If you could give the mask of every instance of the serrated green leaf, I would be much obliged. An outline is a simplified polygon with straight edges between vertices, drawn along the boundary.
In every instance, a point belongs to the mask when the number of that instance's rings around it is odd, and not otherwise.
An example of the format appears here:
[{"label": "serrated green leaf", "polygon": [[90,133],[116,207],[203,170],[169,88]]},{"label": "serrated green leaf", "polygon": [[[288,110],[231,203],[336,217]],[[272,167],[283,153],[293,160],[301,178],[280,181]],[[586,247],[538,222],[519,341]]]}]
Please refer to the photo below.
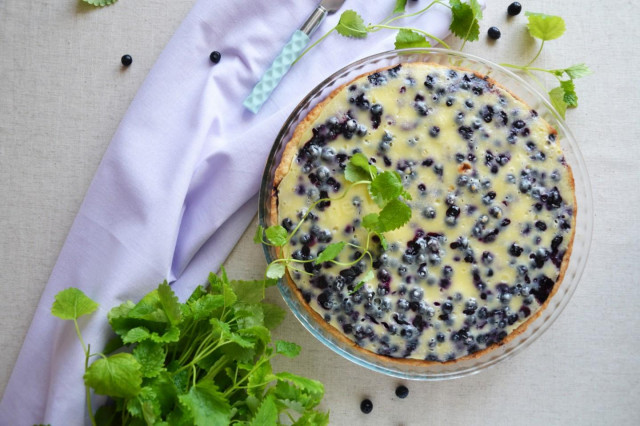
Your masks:
[{"label": "serrated green leaf", "polygon": [[276,376],[272,374],[272,368],[270,363],[262,363],[259,367],[252,371],[248,378],[248,386],[247,392],[251,395],[261,399],[267,384],[275,380],[276,380]]},{"label": "serrated green leaf", "polygon": [[316,264],[318,264],[332,260],[336,259],[336,258],[344,248],[346,244],[343,240],[339,242],[329,244],[322,252],[318,254],[318,256],[315,261]]},{"label": "serrated green leaf", "polygon": [[482,10],[479,4],[473,0],[469,3],[464,3],[459,0],[450,0],[449,3],[451,7],[452,16],[452,20],[449,28],[454,35],[464,40],[473,41],[478,40],[479,36],[479,21],[482,17]]},{"label": "serrated green leaf", "polygon": [[528,18],[528,22],[527,27],[531,36],[546,41],[556,39],[563,35],[566,29],[565,23],[562,17],[531,12],[526,12],[525,14]]},{"label": "serrated green leaf", "polygon": [[301,347],[295,343],[279,340],[275,342],[276,353],[292,358],[296,357],[301,351]]},{"label": "serrated green leaf", "polygon": [[141,366],[141,373],[143,377],[154,378],[164,369],[164,364],[166,353],[162,345],[158,343],[148,340],[139,343],[133,351],[133,355]]},{"label": "serrated green leaf", "polygon": [[400,176],[397,172],[386,171],[380,174],[370,183],[369,191],[375,202],[380,206],[384,206],[387,201],[397,198],[403,191],[402,180]]},{"label": "serrated green leaf", "polygon": [[305,426],[309,425],[320,426],[325,426],[329,425],[329,412],[307,411],[291,426]]},{"label": "serrated green leaf", "polygon": [[355,153],[349,160],[345,169],[345,179],[351,182],[370,181],[377,173],[377,168],[374,166],[369,164],[367,157],[360,153]]},{"label": "serrated green leaf", "polygon": [[137,327],[130,329],[127,333],[122,336],[123,343],[128,344],[139,342],[149,339],[151,334],[147,328],[141,327]]},{"label": "serrated green leaf", "polygon": [[171,324],[175,325],[179,323],[181,319],[180,303],[177,297],[169,285],[166,280],[158,286],[158,296],[160,304],[161,305]]},{"label": "serrated green leaf", "polygon": [[564,100],[564,90],[560,87],[556,87],[549,92],[549,97],[552,104],[561,117],[564,118],[566,113],[567,105]]},{"label": "serrated green leaf", "polygon": [[260,405],[254,417],[249,424],[251,426],[267,426],[274,425],[278,423],[278,411],[272,395],[267,395]]},{"label": "serrated green leaf", "polygon": [[351,163],[347,163],[344,174],[346,180],[353,183],[357,182],[366,181],[370,181],[371,177],[369,173],[363,169]]},{"label": "serrated green leaf", "polygon": [[277,379],[281,381],[287,381],[291,383],[295,386],[302,391],[306,393],[319,403],[324,395],[324,387],[322,383],[318,381],[311,379],[299,376],[292,373],[286,372],[280,372],[276,374]]},{"label": "serrated green leaf", "polygon": [[108,312],[107,317],[110,324],[112,328],[117,334],[121,336],[127,333],[130,328],[134,327],[133,322],[129,317],[129,313],[135,305],[130,301],[126,301],[120,305],[113,308]]},{"label": "serrated green leaf", "polygon": [[254,243],[259,244],[263,243],[262,242],[264,229],[260,224],[256,229],[256,232],[253,239]]},{"label": "serrated green leaf", "polygon": [[127,411],[134,417],[144,420],[147,425],[155,425],[160,414],[160,405],[158,401],[158,397],[152,388],[144,386],[136,397],[128,400],[126,404]]},{"label": "serrated green leaf", "polygon": [[279,225],[275,225],[267,228],[265,231],[266,236],[269,241],[276,246],[282,246],[287,243],[287,238],[288,234],[286,230],[283,226]]},{"label": "serrated green leaf", "polygon": [[388,248],[388,243],[386,239],[383,234],[377,233],[379,234],[377,234],[380,240],[380,244],[384,250],[387,250]]},{"label": "serrated green leaf", "polygon": [[427,47],[431,47],[431,43],[427,40],[425,36],[423,35],[407,29],[402,29],[397,32],[395,43],[395,48],[398,49],[412,48]]},{"label": "serrated green leaf", "polygon": [[279,262],[274,262],[270,264],[269,264],[266,271],[266,276],[269,278],[278,279],[276,278],[281,278],[284,276],[285,272],[285,266],[283,263]]},{"label": "serrated green leaf", "polygon": [[369,269],[367,272],[353,289],[350,293],[350,294],[354,294],[355,293],[368,282],[374,278],[375,276],[373,270]]},{"label": "serrated green leaf", "polygon": [[259,303],[265,298],[265,281],[262,280],[248,281],[231,280],[230,285],[237,297],[237,302],[242,303]]},{"label": "serrated green leaf", "polygon": [[262,326],[264,322],[264,316],[261,304],[237,304],[234,308],[234,316],[236,319],[238,328],[247,328],[255,326]]},{"label": "serrated green leaf", "polygon": [[238,334],[243,337],[250,340],[255,341],[255,342],[260,341],[266,344],[271,341],[271,334],[268,328],[261,326],[255,326],[245,328],[238,330]]},{"label": "serrated green leaf", "polygon": [[217,295],[207,294],[202,297],[190,303],[189,305],[191,309],[193,319],[197,321],[203,319],[208,318],[215,314],[216,310],[224,306],[224,295]]},{"label": "serrated green leaf", "polygon": [[166,332],[162,333],[152,332],[150,336],[150,339],[155,342],[162,343],[168,343],[177,342],[180,336],[180,332],[179,328],[175,327],[170,327]]},{"label": "serrated green leaf", "polygon": [[140,392],[142,380],[141,367],[133,355],[126,353],[119,353],[105,358],[100,358],[90,365],[84,375],[84,380],[86,385],[94,389],[97,394],[106,395],[113,397],[129,398],[134,397]]},{"label": "serrated green leaf", "polygon": [[146,385],[156,393],[161,413],[164,418],[173,408],[177,399],[177,389],[174,382],[168,372],[163,371],[152,379],[147,379],[148,381]]},{"label": "serrated green leaf", "polygon": [[231,408],[227,399],[218,389],[213,382],[202,382],[191,388],[187,394],[179,396],[180,403],[184,406],[188,408],[193,417],[195,426],[227,425],[230,421],[231,417]]},{"label": "serrated green leaf", "polygon": [[564,69],[564,71],[571,79],[575,79],[584,77],[593,74],[590,68],[583,63],[577,64]]},{"label": "serrated green leaf", "polygon": [[84,2],[97,7],[102,7],[110,5],[118,1],[116,0],[81,0]]},{"label": "serrated green leaf", "polygon": [[340,17],[339,21],[336,27],[337,32],[342,35],[347,37],[362,38],[367,37],[367,29],[362,18],[353,10],[347,10],[342,13]]},{"label": "serrated green leaf", "polygon": [[276,327],[282,322],[286,314],[286,311],[276,305],[266,303],[262,303],[262,307],[264,316],[264,326],[270,330],[274,329]]},{"label": "serrated green leaf", "polygon": [[394,14],[397,13],[401,13],[405,11],[407,0],[396,0],[393,12]]},{"label": "serrated green leaf", "polygon": [[400,196],[409,201],[413,200],[412,199],[412,197],[410,193],[405,190],[403,190],[400,195]]},{"label": "serrated green leaf", "polygon": [[411,219],[411,208],[406,204],[398,200],[390,200],[379,213],[379,228],[380,232],[388,232],[399,228],[406,224]]},{"label": "serrated green leaf", "polygon": [[363,217],[362,222],[362,226],[366,229],[370,231],[374,231],[378,229],[379,221],[379,215],[375,213],[370,213]]},{"label": "serrated green leaf", "polygon": [[71,287],[61,291],[55,295],[55,300],[51,309],[51,314],[59,318],[66,320],[73,320],[85,315],[93,313],[97,309],[99,305],[87,296],[79,289]]},{"label": "serrated green leaf", "polygon": [[564,81],[561,81],[560,84],[564,92],[563,96],[563,100],[569,108],[574,108],[578,106],[578,99],[577,95],[575,91],[575,86],[573,80],[568,80]]}]

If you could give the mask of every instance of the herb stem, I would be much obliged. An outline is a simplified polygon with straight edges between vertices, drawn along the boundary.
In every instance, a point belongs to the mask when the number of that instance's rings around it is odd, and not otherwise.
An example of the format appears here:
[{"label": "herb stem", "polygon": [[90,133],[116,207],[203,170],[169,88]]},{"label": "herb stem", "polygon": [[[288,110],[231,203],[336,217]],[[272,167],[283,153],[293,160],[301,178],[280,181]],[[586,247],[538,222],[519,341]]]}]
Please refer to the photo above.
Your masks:
[{"label": "herb stem", "polygon": [[526,65],[527,67],[533,63],[539,56],[541,53],[545,43],[545,41],[543,40],[537,53],[531,61]]},{"label": "herb stem", "polygon": [[326,33],[320,38],[303,51],[293,62],[291,66],[295,65],[306,53],[314,47],[321,42],[333,32],[333,31],[337,29],[334,27]]},{"label": "herb stem", "polygon": [[452,48],[445,42],[439,38],[429,33],[419,29],[407,27],[403,27],[377,24],[378,25],[370,25],[366,30],[373,30],[377,28],[391,29],[394,30],[400,30],[404,29],[413,31],[421,34],[434,40],[442,45],[448,49]]},{"label": "herb stem", "polygon": [[[88,369],[88,365],[90,356],[90,345],[86,345],[82,337],[77,320],[74,318],[73,320],[76,333],[78,337],[85,355],[85,365],[84,363],[85,373]],[[92,426],[96,426],[96,421],[94,417],[92,408],[90,387],[85,384],[86,401],[88,413]],[[93,354],[96,355],[103,355],[101,354]]]},{"label": "herb stem", "polygon": [[424,13],[432,7],[433,5],[438,4],[442,4],[450,8],[451,7],[437,0],[433,0],[429,5],[418,11],[413,13],[399,15],[394,17],[392,15],[384,20],[381,24],[388,24],[397,20],[411,17],[420,15]]}]

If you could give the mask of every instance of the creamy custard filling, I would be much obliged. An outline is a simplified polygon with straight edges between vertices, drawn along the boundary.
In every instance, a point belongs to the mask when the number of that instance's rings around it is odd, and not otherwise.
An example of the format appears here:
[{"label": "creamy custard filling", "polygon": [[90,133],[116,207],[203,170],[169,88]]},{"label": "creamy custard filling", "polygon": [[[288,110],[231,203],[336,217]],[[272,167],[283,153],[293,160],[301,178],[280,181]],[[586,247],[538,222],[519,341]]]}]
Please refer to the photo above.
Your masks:
[{"label": "creamy custard filling", "polygon": [[[285,249],[285,253],[298,260],[312,260],[331,242],[344,241],[365,247],[368,233],[360,224],[366,214],[380,211],[363,184],[350,188],[343,171],[353,153],[362,152],[379,171],[394,170],[401,175],[405,188],[411,195],[412,220],[400,229],[384,233],[389,243],[387,251],[372,241],[373,263],[366,257],[353,265],[301,263],[308,275],[289,269],[290,276],[308,304],[330,324],[361,347],[384,356],[448,362],[471,354],[500,342],[540,309],[554,289],[573,230],[574,199],[571,175],[553,129],[532,110],[504,90],[469,72],[426,64],[407,64],[361,77],[343,89],[327,103],[299,141],[296,154],[277,189],[279,222],[291,231],[314,202],[322,198],[342,198],[315,206]],[[346,264],[363,255],[358,249],[348,245],[336,260]],[[353,291],[369,269],[374,269],[375,278]]]}]

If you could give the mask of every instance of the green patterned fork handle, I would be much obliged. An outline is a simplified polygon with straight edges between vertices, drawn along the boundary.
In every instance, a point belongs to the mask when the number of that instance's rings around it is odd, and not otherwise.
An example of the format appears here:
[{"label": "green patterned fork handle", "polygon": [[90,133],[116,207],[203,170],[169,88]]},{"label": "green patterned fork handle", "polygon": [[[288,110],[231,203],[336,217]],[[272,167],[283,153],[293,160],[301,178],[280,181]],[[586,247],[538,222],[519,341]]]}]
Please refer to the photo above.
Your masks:
[{"label": "green patterned fork handle", "polygon": [[299,29],[294,32],[289,41],[284,47],[280,53],[243,103],[245,107],[254,113],[257,113],[290,68],[293,63],[299,56],[310,41],[310,35],[315,31],[327,14],[333,13],[341,7],[345,0],[322,0],[322,1]]},{"label": "green patterned fork handle", "polygon": [[290,68],[292,64],[302,52],[310,40],[309,36],[301,30],[296,30],[291,37],[289,41],[283,48],[270,67],[264,74],[260,81],[256,84],[251,93],[242,104],[253,113],[257,113]]}]

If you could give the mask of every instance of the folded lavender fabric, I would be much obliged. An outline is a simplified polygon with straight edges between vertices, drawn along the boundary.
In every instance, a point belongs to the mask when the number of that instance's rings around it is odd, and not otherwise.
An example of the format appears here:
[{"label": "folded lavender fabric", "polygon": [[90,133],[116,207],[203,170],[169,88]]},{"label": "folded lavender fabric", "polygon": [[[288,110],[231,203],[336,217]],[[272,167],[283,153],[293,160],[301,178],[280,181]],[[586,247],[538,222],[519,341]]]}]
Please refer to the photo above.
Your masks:
[{"label": "folded lavender fabric", "polygon": [[[56,292],[73,285],[101,304],[98,312],[79,321],[85,338],[96,349],[102,348],[110,330],[105,318],[109,309],[128,299],[137,300],[166,278],[182,299],[222,263],[257,211],[257,193],[267,155],[283,121],[303,96],[331,73],[359,58],[393,48],[394,31],[380,31],[363,40],[348,40],[334,33],[293,67],[256,116],[242,107],[242,102],[293,32],[316,6],[318,0],[280,0],[276,2],[248,0],[199,0],[156,62],[124,117],[103,158],[47,284],[0,405],[0,425],[24,425],[44,422],[56,425],[81,425],[87,422],[83,381],[83,355],[71,323],[53,318],[49,312]],[[448,34],[450,12],[438,5],[417,20],[417,25],[442,38]],[[393,2],[377,2],[375,9],[368,0],[348,0],[342,10],[352,8],[361,12],[365,21],[379,22],[391,13]],[[340,13],[326,18],[313,40],[336,24]],[[220,63],[213,66],[208,57],[213,49],[223,53]],[[421,6],[410,1],[409,10]]]}]

